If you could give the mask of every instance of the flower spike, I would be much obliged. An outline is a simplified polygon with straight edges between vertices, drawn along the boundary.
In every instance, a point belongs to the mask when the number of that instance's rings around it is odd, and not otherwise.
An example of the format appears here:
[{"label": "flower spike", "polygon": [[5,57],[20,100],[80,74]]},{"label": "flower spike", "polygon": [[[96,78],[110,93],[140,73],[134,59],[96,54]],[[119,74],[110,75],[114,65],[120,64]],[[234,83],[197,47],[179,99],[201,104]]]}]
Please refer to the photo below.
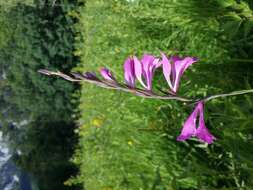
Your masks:
[{"label": "flower spike", "polygon": [[[152,99],[169,100],[174,100],[186,103],[197,103],[197,104],[193,111],[184,123],[180,134],[177,138],[178,141],[184,141],[192,137],[196,137],[201,141],[209,144],[213,143],[216,139],[209,131],[204,122],[204,103],[217,98],[227,97],[253,93],[253,89],[241,90],[226,93],[210,95],[202,98],[201,100],[197,99],[178,96],[176,93],[179,87],[181,77],[188,67],[197,61],[197,59],[193,57],[187,57],[183,58],[172,56],[168,58],[165,54],[161,52],[161,60],[152,55],[145,54],[140,61],[136,56],[132,56],[126,59],[124,65],[124,75],[125,83],[118,82],[108,68],[101,68],[100,73],[103,79],[100,79],[95,73],[91,72],[79,73],[81,72],[71,72],[70,75],[57,71],[50,71],[46,69],[41,69],[37,71],[40,73],[49,76],[57,76],[72,82],[87,82],[103,88],[117,90],[130,93],[140,97]],[[171,90],[166,91],[158,88],[159,92],[152,91],[152,82],[155,70],[160,67],[162,66],[164,76]],[[136,81],[139,81],[144,88],[136,87]]]}]

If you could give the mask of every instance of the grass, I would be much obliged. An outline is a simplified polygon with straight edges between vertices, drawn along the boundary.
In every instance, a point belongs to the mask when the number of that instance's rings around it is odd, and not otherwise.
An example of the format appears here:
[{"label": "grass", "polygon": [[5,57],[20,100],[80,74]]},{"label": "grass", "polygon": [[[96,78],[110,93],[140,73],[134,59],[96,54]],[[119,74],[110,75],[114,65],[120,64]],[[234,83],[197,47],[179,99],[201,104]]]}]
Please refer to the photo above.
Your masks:
[{"label": "grass", "polygon": [[[80,168],[80,174],[66,183],[79,183],[83,185],[83,189],[93,190],[121,190],[128,189],[133,190],[208,189],[244,189],[246,183],[250,184],[250,176],[240,162],[235,153],[227,145],[232,141],[223,141],[224,135],[219,124],[210,122],[211,115],[207,115],[208,125],[213,127],[215,135],[222,141],[207,147],[194,139],[185,143],[179,143],[175,141],[184,120],[190,112],[192,108],[184,107],[176,102],[167,102],[155,100],[147,100],[127,94],[103,89],[83,83],[80,102],[81,117],[78,122],[80,127],[77,131],[79,135],[79,145],[73,160]],[[150,0],[129,2],[112,0],[108,1],[98,0],[87,0],[86,7],[81,8],[79,18],[80,22],[77,27],[81,35],[77,39],[75,55],[81,56],[82,64],[77,70],[86,71],[96,71],[103,66],[110,68],[119,80],[123,79],[122,65],[127,56],[134,54],[141,55],[144,51],[158,55],[160,51],[171,52],[184,55],[196,55],[206,62],[206,68],[215,67],[213,64],[224,64],[231,58],[229,50],[231,44],[227,41],[223,42],[225,34],[220,38],[216,37],[221,33],[219,24],[215,19],[215,14],[211,14],[193,22],[192,16],[186,12],[178,13],[168,5],[165,0],[154,3]],[[212,86],[205,86],[203,79],[194,85],[189,78],[188,83],[182,84],[182,93],[193,96],[201,96],[210,91],[221,90],[216,87],[223,82],[219,81]],[[228,102],[222,103],[220,101],[209,108],[218,112],[226,104],[232,106]],[[204,72],[200,72],[200,76],[206,77],[207,84],[212,77]],[[160,74],[155,81],[157,86],[163,79]],[[197,70],[193,70],[189,75],[196,74]],[[204,4],[194,7],[199,10]],[[225,110],[225,115],[232,114]],[[219,76],[224,73],[216,72]],[[175,7],[179,5],[174,3]],[[217,78],[211,80],[216,81]]]},{"label": "grass", "polygon": [[[165,160],[167,155],[166,146],[167,140],[155,119],[157,114],[157,109],[162,106],[162,102],[156,101],[152,102],[118,92],[108,91],[84,84],[82,94],[80,110],[83,110],[80,122],[80,142],[82,149],[80,150],[81,172],[86,180],[84,185],[88,189],[138,189],[142,187],[146,189],[152,189],[152,187],[164,186],[172,181],[172,176],[168,174],[168,167]],[[119,23],[116,18],[119,16],[117,11],[110,15],[110,8],[107,3],[100,1],[90,2],[87,2],[86,12],[83,15],[83,23],[82,27],[85,28],[85,43],[83,51],[83,70],[96,70],[102,66],[110,67],[115,73],[122,73],[122,61],[130,54],[139,49],[136,40],[138,40],[138,35],[133,33],[135,28],[132,28],[127,15],[122,15]],[[177,156],[173,155],[174,159],[177,160]],[[110,31],[110,33],[104,33],[104,31]],[[119,74],[116,78],[120,78]],[[93,15],[94,13],[100,15]]]}]

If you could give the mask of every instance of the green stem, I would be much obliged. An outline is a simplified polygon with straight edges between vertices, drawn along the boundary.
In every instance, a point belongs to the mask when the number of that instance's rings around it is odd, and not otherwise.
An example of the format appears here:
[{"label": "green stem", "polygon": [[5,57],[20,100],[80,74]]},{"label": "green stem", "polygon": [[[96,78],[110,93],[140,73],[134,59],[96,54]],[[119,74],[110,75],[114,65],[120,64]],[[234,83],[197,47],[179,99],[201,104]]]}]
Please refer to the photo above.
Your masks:
[{"label": "green stem", "polygon": [[253,89],[249,89],[251,90],[244,90],[236,91],[229,93],[223,94],[219,94],[210,96],[203,99],[201,100],[205,102],[212,100],[213,99],[224,97],[226,97],[240,95],[244,94],[253,93]]}]

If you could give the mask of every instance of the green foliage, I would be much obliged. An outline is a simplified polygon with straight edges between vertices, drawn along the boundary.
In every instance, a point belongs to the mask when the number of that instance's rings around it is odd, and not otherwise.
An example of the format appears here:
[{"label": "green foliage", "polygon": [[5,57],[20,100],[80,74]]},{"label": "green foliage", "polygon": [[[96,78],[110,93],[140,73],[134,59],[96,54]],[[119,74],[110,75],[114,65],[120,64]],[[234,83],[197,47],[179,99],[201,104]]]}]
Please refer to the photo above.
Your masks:
[{"label": "green foliage", "polygon": [[[12,24],[13,22],[14,21],[10,22],[7,21],[7,15],[6,15],[9,10],[14,7],[19,3],[28,4],[26,5],[32,4],[32,0],[10,0],[6,1],[1,1],[0,4],[0,22],[1,26],[0,35],[0,49],[4,48],[5,45],[7,45],[8,41],[10,39],[13,29],[14,31],[15,24]],[[14,22],[15,23],[15,20]]]},{"label": "green foliage", "polygon": [[[0,77],[2,80],[2,74],[7,76],[1,82],[0,86],[1,90],[0,95],[1,107],[0,122],[5,124],[4,132],[10,137],[9,143],[12,149],[16,151],[21,151],[21,155],[16,155],[15,160],[18,166],[27,171],[37,179],[40,190],[70,189],[74,189],[77,187],[68,187],[63,184],[68,178],[76,172],[76,168],[69,162],[76,139],[74,132],[75,126],[73,119],[77,102],[78,90],[79,86],[70,83],[60,79],[44,77],[36,71],[39,69],[46,68],[54,70],[61,70],[68,73],[78,62],[78,58],[73,53],[75,31],[73,27],[76,21],[69,13],[79,6],[77,1],[57,1],[57,5],[52,6],[53,1],[42,1],[37,0],[32,4],[27,4],[21,1],[17,4],[15,0],[8,4],[0,3],[1,13],[0,23],[6,28],[0,28],[0,40],[4,39],[0,44]],[[19,124],[25,121],[29,123],[24,125]],[[15,124],[9,127],[9,123]]]},{"label": "green foliage", "polygon": [[11,9],[8,14],[9,22],[15,20],[14,26],[15,28],[7,46],[1,51],[3,55],[2,65],[6,68],[7,77],[12,94],[8,101],[16,104],[17,109],[31,113],[33,118],[42,117],[46,120],[70,120],[69,113],[71,113],[74,106],[71,101],[73,92],[76,86],[60,79],[48,78],[37,73],[37,70],[42,68],[57,69],[68,72],[75,66],[78,59],[72,55],[74,38],[74,30],[70,27],[75,23],[73,18],[65,16],[74,7],[74,3],[66,5],[66,7],[62,6],[53,7],[49,5],[35,7],[19,4]]},{"label": "green foliage", "polygon": [[[192,110],[192,106],[183,106],[176,102],[152,100],[146,100],[121,93],[104,90],[84,83],[82,92],[80,109],[82,112],[78,131],[79,135],[79,146],[73,160],[80,168],[80,175],[69,180],[70,184],[81,183],[84,189],[97,190],[150,189],[154,190],[171,189],[185,190],[194,189],[250,189],[252,185],[252,154],[246,147],[250,147],[252,132],[249,126],[252,124],[251,107],[252,98],[247,96],[234,99],[222,100],[215,100],[207,104],[206,124],[218,139],[213,145],[207,146],[193,139],[183,143],[175,142],[183,122]],[[93,71],[102,66],[108,67],[115,73],[118,80],[122,79],[122,64],[124,59],[131,54],[141,55],[145,51],[159,56],[159,50],[170,54],[191,55],[200,58],[200,63],[193,67],[192,71],[186,74],[188,78],[181,85],[180,94],[195,97],[238,89],[251,88],[252,80],[252,67],[249,63],[253,55],[249,46],[252,42],[252,28],[251,24],[252,12],[247,1],[203,1],[141,0],[130,1],[120,0],[94,0],[86,2],[86,8],[80,8],[78,17],[81,23],[76,27],[80,32],[76,46],[76,54],[81,55],[82,65],[78,70]],[[163,76],[158,72],[155,81],[155,87],[169,88],[163,82]]]}]

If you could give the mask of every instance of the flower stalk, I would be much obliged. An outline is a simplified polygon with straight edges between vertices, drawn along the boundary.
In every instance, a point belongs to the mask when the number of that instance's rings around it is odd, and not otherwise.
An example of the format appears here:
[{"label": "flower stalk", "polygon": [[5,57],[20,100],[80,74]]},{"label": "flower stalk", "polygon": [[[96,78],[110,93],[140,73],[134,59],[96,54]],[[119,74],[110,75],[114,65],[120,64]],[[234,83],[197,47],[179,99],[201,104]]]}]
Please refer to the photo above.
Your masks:
[{"label": "flower stalk", "polygon": [[[174,100],[189,104],[195,105],[195,108],[184,124],[180,134],[177,139],[179,141],[183,141],[195,136],[202,142],[210,144],[216,139],[208,130],[204,122],[204,104],[209,101],[218,98],[241,95],[251,93],[253,93],[253,89],[235,91],[228,93],[212,95],[204,97],[200,99],[195,99],[184,97],[177,95],[177,91],[179,87],[180,81],[182,76],[188,67],[197,62],[197,59],[193,57],[186,57],[182,58],[174,56],[168,57],[163,53],[161,53],[161,59],[149,54],[144,54],[140,60],[135,56],[131,56],[127,58],[123,65],[125,82],[121,82],[117,81],[112,72],[106,68],[101,68],[100,73],[101,77],[98,77],[95,73],[91,72],[80,73],[74,72],[68,75],[58,71],[57,72],[41,69],[38,72],[45,75],[52,76],[58,76],[66,80],[73,82],[86,82],[94,84],[103,88],[118,90],[130,93],[145,98],[165,100]],[[154,92],[152,88],[152,82],[156,69],[162,67],[164,77],[167,82],[169,87],[166,91],[162,90],[158,92]],[[135,85],[138,81],[143,88],[139,88]],[[196,123],[198,119],[198,127],[196,127],[197,123]]]}]

